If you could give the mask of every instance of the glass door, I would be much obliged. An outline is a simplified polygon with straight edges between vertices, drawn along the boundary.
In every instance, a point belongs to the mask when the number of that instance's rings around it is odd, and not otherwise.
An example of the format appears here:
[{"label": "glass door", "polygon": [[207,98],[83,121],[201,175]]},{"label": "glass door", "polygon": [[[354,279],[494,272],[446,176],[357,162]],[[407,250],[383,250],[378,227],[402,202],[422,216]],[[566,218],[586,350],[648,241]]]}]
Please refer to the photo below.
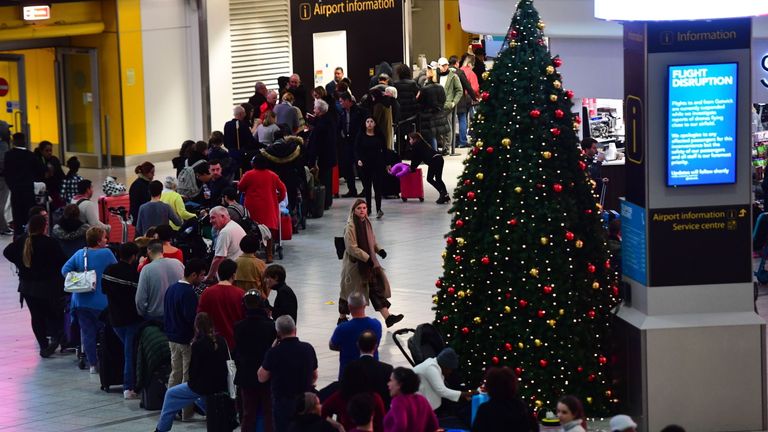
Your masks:
[{"label": "glass door", "polygon": [[80,160],[83,167],[94,168],[102,168],[101,130],[100,123],[98,68],[97,54],[95,49],[62,48],[57,50],[58,87],[60,103],[60,114],[61,120],[60,137],[64,152],[64,160],[76,155]]},{"label": "glass door", "polygon": [[5,121],[11,128],[11,133],[23,132],[26,136],[29,143],[29,125],[27,121],[26,96],[26,91],[24,65],[24,56],[13,54],[0,54],[0,121]]}]

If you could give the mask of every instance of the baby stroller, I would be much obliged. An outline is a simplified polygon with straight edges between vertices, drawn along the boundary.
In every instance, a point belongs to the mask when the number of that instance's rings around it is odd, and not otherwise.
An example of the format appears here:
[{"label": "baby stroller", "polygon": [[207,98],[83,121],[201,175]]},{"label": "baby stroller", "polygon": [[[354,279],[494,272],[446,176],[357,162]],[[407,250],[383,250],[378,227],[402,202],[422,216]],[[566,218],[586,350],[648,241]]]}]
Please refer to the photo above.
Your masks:
[{"label": "baby stroller", "polygon": [[[408,328],[399,329],[393,333],[393,340],[395,344],[413,367],[428,358],[436,357],[446,346],[443,338],[439,331],[430,323],[424,323],[417,326],[416,329]],[[410,355],[406,352],[399,337],[404,337],[412,332],[414,334],[407,339],[407,345]]]}]

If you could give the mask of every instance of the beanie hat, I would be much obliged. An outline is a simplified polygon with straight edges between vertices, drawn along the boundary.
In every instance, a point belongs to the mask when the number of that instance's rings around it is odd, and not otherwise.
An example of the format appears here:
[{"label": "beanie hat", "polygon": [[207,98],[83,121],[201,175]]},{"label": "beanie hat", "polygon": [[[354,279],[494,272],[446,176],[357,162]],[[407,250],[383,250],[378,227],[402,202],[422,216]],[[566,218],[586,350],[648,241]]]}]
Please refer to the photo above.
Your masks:
[{"label": "beanie hat", "polygon": [[451,347],[446,347],[438,354],[437,359],[437,363],[441,366],[450,369],[454,369],[454,370],[458,368],[459,359],[457,354]]}]

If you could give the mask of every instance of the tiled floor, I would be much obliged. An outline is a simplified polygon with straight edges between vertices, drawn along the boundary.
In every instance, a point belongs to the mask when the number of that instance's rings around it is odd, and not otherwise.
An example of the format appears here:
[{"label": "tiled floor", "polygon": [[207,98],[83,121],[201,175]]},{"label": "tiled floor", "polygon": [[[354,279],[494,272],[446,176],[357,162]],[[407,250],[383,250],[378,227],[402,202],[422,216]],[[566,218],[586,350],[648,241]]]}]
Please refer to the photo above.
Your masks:
[{"label": "tiled floor", "polygon": [[[51,359],[40,359],[30,326],[28,310],[19,308],[16,277],[9,263],[3,260],[0,266],[0,320],[4,323],[0,340],[0,430],[19,431],[152,431],[159,413],[142,410],[137,401],[124,401],[117,386],[110,394],[99,390],[99,377],[77,369],[75,356],[57,354]],[[440,253],[449,224],[448,206],[434,205],[438,193],[425,182],[425,202],[413,201],[385,200],[383,206],[384,218],[373,223],[379,243],[388,251],[388,257],[383,262],[392,286],[392,312],[405,314],[405,320],[393,328],[412,327],[432,319],[431,302],[435,280],[441,272]],[[336,258],[333,242],[333,236],[341,235],[352,199],[339,199],[321,219],[309,219],[306,229],[285,244],[285,256],[281,263],[287,268],[289,285],[296,291],[299,301],[298,337],[313,344],[319,357],[319,385],[323,386],[335,379],[338,369],[338,353],[328,350],[328,341],[337,320],[336,303],[338,297],[341,262]],[[381,359],[395,365],[407,365],[407,361],[392,342],[391,332],[387,332],[380,348]],[[99,185],[106,175],[116,175],[123,181],[133,178],[132,170],[115,169],[111,171],[82,170],[81,175]],[[462,167],[462,155],[448,158],[443,178],[451,188]],[[204,422],[183,423],[175,422],[174,430],[205,430]],[[174,173],[169,162],[157,166],[157,179]],[[4,236],[0,241],[0,247],[4,247],[8,240]]]}]

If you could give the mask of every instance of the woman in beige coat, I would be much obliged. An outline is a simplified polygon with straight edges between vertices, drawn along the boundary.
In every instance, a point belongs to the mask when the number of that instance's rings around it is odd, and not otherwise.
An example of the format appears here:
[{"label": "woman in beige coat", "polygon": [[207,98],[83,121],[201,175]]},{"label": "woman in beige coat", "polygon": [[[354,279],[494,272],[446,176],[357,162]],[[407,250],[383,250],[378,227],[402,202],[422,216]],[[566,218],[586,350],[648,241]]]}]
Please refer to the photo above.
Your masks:
[{"label": "woman in beige coat", "polygon": [[369,219],[367,206],[365,201],[357,198],[351,208],[344,234],[345,248],[341,275],[339,307],[340,317],[338,321],[339,324],[348,320],[349,308],[346,300],[348,296],[354,292],[359,292],[369,299],[375,310],[380,312],[385,320],[386,326],[390,327],[403,319],[403,314],[393,315],[389,312],[390,303],[387,299],[391,297],[389,283],[376,255],[383,259],[387,256],[386,251],[378,245]]}]

